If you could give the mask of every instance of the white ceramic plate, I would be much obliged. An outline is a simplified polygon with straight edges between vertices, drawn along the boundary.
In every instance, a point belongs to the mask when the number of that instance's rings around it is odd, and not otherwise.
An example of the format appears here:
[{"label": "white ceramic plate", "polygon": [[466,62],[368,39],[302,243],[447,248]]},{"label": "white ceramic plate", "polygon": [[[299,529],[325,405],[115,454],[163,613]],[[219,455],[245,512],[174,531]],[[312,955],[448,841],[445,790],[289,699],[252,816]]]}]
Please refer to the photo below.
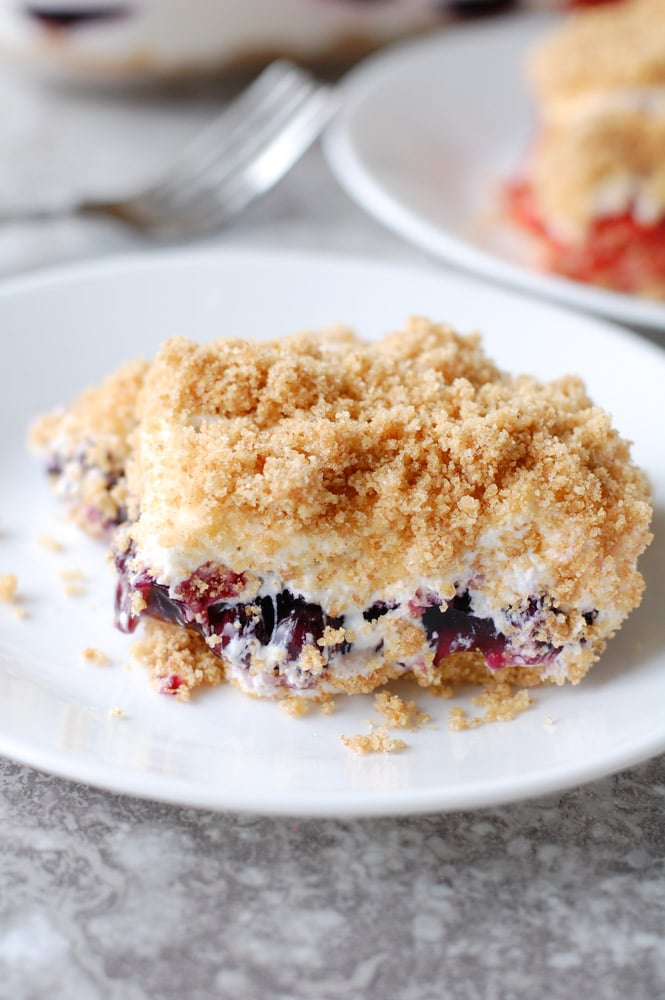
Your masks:
[{"label": "white ceramic plate", "polygon": [[[10,606],[0,604],[0,752],[45,770],[121,792],[220,809],[341,816],[426,811],[487,805],[563,788],[631,764],[665,748],[665,584],[663,542],[659,537],[644,559],[649,595],[582,686],[538,691],[534,707],[513,722],[452,734],[446,724],[450,704],[417,692],[417,701],[435,717],[435,726],[407,735],[409,750],[396,755],[357,757],[343,746],[339,735],[366,732],[372,698],[339,698],[336,713],[290,719],[273,703],[257,702],[227,688],[205,691],[185,705],[152,692],[142,669],[124,670],[131,640],[112,629],[112,576],[101,547],[81,537],[65,520],[37,464],[24,450],[25,428],[35,414],[71,396],[138,352],[150,357],[164,337],[180,333],[203,339],[230,333],[258,338],[347,320],[368,337],[399,327],[410,311],[452,320],[460,329],[484,328],[489,351],[502,365],[550,378],[572,369],[583,373],[596,400],[613,411],[619,430],[635,441],[635,456],[651,473],[658,503],[665,505],[662,435],[652,413],[665,383],[665,353],[655,346],[596,321],[474,282],[430,271],[335,258],[230,252],[158,255],[66,270],[5,285],[0,291],[0,572],[17,571],[26,619],[15,619]],[[66,598],[61,572],[75,569],[85,573],[85,595]],[[112,657],[108,667],[83,665],[79,653],[90,645]],[[50,552],[36,541],[44,533],[65,542],[65,552]],[[109,715],[111,707],[124,709],[124,718]]]},{"label": "white ceramic plate", "polygon": [[324,140],[329,163],[341,184],[361,206],[399,234],[432,253],[462,267],[517,287],[637,326],[665,329],[665,305],[535,272],[529,266],[528,241],[503,221],[498,210],[500,185],[518,171],[534,131],[533,111],[523,80],[523,64],[528,49],[555,23],[550,16],[526,15],[465,26],[389,49],[366,61],[348,77],[342,92],[342,108]]}]

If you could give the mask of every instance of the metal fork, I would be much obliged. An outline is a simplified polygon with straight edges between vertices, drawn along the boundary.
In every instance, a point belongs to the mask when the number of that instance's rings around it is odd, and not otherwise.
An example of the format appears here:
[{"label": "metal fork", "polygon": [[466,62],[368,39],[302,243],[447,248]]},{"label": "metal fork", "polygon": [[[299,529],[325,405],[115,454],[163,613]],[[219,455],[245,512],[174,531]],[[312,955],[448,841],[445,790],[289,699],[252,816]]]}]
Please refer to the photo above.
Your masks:
[{"label": "metal fork", "polygon": [[[335,105],[332,88],[315,81],[310,74],[286,60],[277,60],[269,65],[216,119],[187,145],[158,180],[133,196],[109,201],[81,201],[64,211],[111,215],[139,229],[163,238],[181,238],[202,234],[222,227],[258,196],[273,187],[297,161],[321,133],[333,114]],[[37,210],[29,215],[34,218],[63,213]]]}]

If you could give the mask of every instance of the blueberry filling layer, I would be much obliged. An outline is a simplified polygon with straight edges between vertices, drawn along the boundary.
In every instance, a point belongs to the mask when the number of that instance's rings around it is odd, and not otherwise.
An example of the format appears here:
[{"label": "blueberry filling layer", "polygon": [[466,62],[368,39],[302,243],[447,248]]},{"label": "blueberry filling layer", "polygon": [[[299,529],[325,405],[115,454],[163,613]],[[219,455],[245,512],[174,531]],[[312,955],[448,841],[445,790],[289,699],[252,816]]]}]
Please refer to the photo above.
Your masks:
[{"label": "blueberry filling layer", "polygon": [[383,645],[384,617],[392,612],[412,624],[419,623],[423,630],[423,648],[432,651],[435,668],[450,654],[463,651],[481,653],[492,671],[508,666],[530,666],[550,664],[562,648],[535,637],[547,605],[543,598],[530,597],[521,610],[507,609],[503,618],[511,625],[509,637],[498,630],[493,619],[474,614],[470,593],[464,590],[447,603],[430,596],[424,604],[414,600],[404,607],[394,603],[377,602],[354,617],[365,622],[371,634],[357,642],[352,632],[344,637],[345,616],[331,616],[319,605],[308,601],[286,589],[258,596],[250,603],[239,598],[246,581],[242,576],[206,563],[174,590],[156,582],[146,571],[131,572],[132,553],[117,557],[116,625],[123,631],[132,633],[143,615],[193,630],[204,636],[212,651],[233,665],[248,669],[254,656],[270,650],[273,658],[262,657],[277,678],[287,668],[297,687],[316,683],[316,677],[305,677],[297,663],[307,646],[320,653],[323,670],[352,652],[376,653]]},{"label": "blueberry filling layer", "polygon": [[[326,628],[341,629],[344,618],[327,615],[318,604],[309,603],[285,589],[275,595],[258,597],[251,603],[229,600],[243,583],[242,577],[232,573],[225,573],[205,565],[176,590],[177,596],[170,596],[168,587],[157,583],[146,573],[140,573],[129,582],[125,569],[127,557],[118,559],[119,578],[116,590],[116,621],[121,631],[134,632],[141,614],[194,630],[204,637],[215,654],[236,660],[243,667],[248,667],[254,648],[271,646],[283,652],[283,661],[295,665],[306,646],[312,646],[329,659],[335,652],[346,653],[350,645],[343,641],[324,646],[320,644]],[[132,611],[132,593],[138,594],[143,606],[139,616]]]},{"label": "blueberry filling layer", "polygon": [[[472,612],[469,593],[465,592],[456,596],[445,606],[435,605],[426,608],[422,614],[422,622],[431,645],[435,647],[435,664],[439,662],[452,653],[464,651],[479,652],[483,654],[490,669],[499,669],[504,666],[545,664],[555,657],[560,649],[547,642],[530,642],[528,653],[520,649],[519,644],[498,631],[492,619],[475,616]],[[543,599],[529,598],[525,608],[516,613],[510,611],[507,616],[517,626],[529,627],[543,610]]]}]

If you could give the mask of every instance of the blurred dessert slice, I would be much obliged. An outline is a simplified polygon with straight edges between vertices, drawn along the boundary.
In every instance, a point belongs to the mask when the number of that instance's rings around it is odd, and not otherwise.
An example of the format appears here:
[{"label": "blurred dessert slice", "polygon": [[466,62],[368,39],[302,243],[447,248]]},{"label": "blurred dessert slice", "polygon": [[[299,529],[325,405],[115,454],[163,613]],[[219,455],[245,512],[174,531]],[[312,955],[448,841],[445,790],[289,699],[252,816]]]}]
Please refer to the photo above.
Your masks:
[{"label": "blurred dessert slice", "polygon": [[538,106],[539,131],[523,177],[510,190],[512,216],[537,235],[541,266],[571,278],[626,292],[665,298],[665,0],[630,0],[577,13],[533,51],[528,66],[529,81]]}]

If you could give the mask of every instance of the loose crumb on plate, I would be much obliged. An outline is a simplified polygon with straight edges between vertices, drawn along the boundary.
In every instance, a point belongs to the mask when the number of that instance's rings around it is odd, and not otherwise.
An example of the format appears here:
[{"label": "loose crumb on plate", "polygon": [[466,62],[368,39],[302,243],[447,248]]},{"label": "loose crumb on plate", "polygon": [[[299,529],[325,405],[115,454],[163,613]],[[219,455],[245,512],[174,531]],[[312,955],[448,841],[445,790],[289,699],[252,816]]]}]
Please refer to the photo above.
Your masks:
[{"label": "loose crumb on plate", "polygon": [[85,579],[85,575],[81,569],[75,567],[73,568],[66,568],[61,570],[58,575],[63,580],[67,582],[76,581],[81,581]]},{"label": "loose crumb on plate", "polygon": [[117,706],[113,706],[109,708],[108,713],[109,717],[116,718],[125,718],[126,714],[125,710]]},{"label": "loose crumb on plate", "polygon": [[285,713],[293,718],[301,717],[308,714],[310,706],[305,698],[298,696],[288,696],[280,701],[280,706]]},{"label": "loose crumb on plate", "polygon": [[413,732],[432,721],[432,715],[421,711],[413,701],[404,701],[399,695],[384,691],[376,695],[374,701],[374,707],[376,711],[384,716],[387,725],[391,728],[406,728]]},{"label": "loose crumb on plate", "polygon": [[82,596],[87,591],[84,585],[85,575],[79,568],[67,568],[60,571],[58,575],[64,582],[64,592],[67,597],[75,597]]},{"label": "loose crumb on plate", "polygon": [[81,652],[81,659],[87,663],[99,666],[106,666],[110,663],[108,656],[101,650],[94,647],[86,647]]},{"label": "loose crumb on plate", "polygon": [[40,546],[52,552],[62,552],[65,548],[64,544],[51,535],[43,534],[38,537],[37,541]]},{"label": "loose crumb on plate", "polygon": [[12,604],[15,604],[18,586],[18,579],[16,574],[12,573],[0,573],[0,601]]},{"label": "loose crumb on plate", "polygon": [[474,728],[489,723],[511,721],[529,708],[533,701],[526,690],[522,689],[513,694],[510,684],[498,684],[494,687],[485,689],[482,694],[471,699],[472,703],[477,706],[486,709],[482,715],[469,718],[465,710],[460,707],[455,707],[450,710],[449,715],[448,728],[452,731],[460,731]]},{"label": "loose crumb on plate", "polygon": [[402,739],[390,737],[387,728],[382,726],[375,729],[368,734],[359,734],[352,736],[342,734],[341,739],[345,746],[359,754],[380,753],[392,753],[399,752],[407,748],[408,744]]}]

